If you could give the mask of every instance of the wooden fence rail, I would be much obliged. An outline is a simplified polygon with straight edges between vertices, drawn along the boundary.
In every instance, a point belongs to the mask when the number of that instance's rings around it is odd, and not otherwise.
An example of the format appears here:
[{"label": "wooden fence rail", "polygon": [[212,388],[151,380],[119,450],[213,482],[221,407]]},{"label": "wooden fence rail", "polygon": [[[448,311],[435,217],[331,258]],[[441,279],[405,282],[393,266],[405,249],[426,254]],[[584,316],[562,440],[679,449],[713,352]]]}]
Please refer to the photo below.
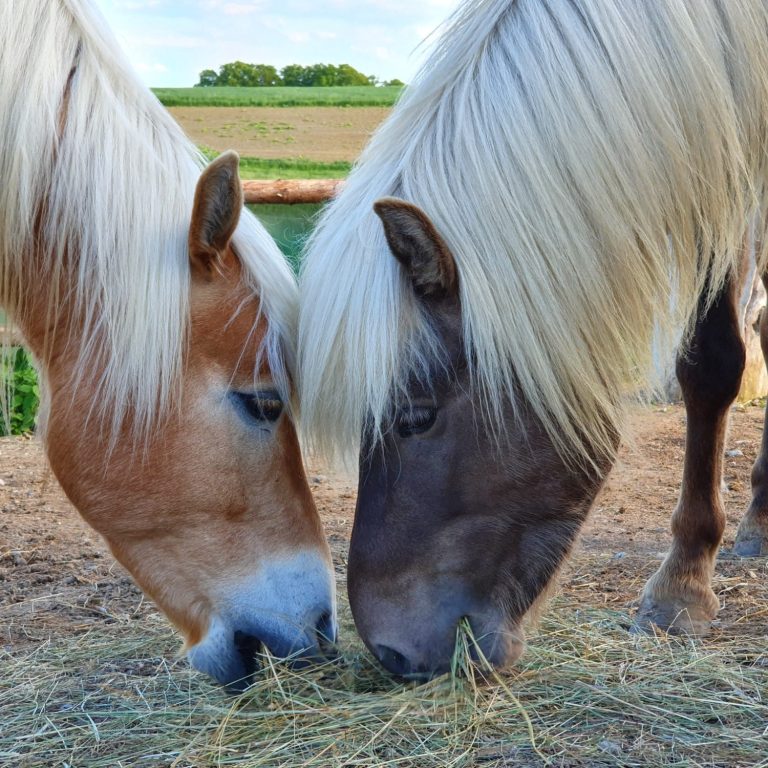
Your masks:
[{"label": "wooden fence rail", "polygon": [[247,180],[242,182],[245,202],[249,204],[283,204],[322,203],[333,197],[340,189],[343,183],[342,179],[317,179],[315,180]]}]

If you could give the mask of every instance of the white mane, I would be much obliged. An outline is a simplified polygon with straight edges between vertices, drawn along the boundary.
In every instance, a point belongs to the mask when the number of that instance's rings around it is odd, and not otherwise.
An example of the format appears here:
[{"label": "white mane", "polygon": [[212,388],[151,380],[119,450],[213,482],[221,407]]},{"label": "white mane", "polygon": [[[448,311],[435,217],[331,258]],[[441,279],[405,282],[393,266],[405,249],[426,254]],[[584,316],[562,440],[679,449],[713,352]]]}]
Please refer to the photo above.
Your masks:
[{"label": "white mane", "polygon": [[[190,280],[187,241],[195,186],[203,160],[159,102],[137,79],[91,0],[14,0],[0,5],[0,303],[11,319],[22,307],[27,295],[59,284],[74,264],[73,298],[88,331],[79,356],[78,375],[87,379],[101,374],[99,410],[109,419],[113,436],[129,411],[137,432],[145,434],[168,408],[177,393],[187,337]],[[277,247],[256,219],[245,210],[233,242],[254,289],[258,291],[270,329],[264,348],[279,383],[285,384],[285,364],[292,365],[297,304],[295,281]],[[51,289],[48,299],[49,327],[55,326],[63,297]],[[34,252],[45,254],[45,264],[34,263]]]},{"label": "white mane", "polygon": [[303,420],[317,448],[332,453],[356,447],[365,417],[372,416],[379,435],[392,397],[429,352],[429,336],[398,262],[390,254],[371,204],[382,196],[397,195],[424,208],[452,250],[459,272],[465,341],[478,394],[492,420],[507,396],[514,401],[517,385],[563,454],[577,460],[608,450],[622,425],[622,394],[630,380],[649,374],[653,330],[688,323],[709,271],[712,296],[736,261],[748,217],[760,208],[768,137],[768,9],[764,0],[660,0],[633,2],[597,0],[469,0],[455,17],[416,80],[368,145],[338,199],[328,208],[309,243],[300,284],[299,378]]}]

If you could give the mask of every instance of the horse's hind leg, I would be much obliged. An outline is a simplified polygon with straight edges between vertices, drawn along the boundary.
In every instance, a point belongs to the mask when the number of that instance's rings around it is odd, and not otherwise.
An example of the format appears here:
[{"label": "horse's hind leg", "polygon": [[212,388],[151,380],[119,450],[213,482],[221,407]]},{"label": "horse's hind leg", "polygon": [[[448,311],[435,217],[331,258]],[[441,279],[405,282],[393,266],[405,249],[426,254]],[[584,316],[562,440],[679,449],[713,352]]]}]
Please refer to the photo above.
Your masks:
[{"label": "horse's hind leg", "polygon": [[[739,526],[733,550],[734,554],[742,556],[753,556],[768,555],[768,408],[766,408],[765,424],[760,451],[752,471],[752,501]],[[763,308],[760,319],[760,337],[763,354],[768,365],[768,308]],[[764,284],[768,290],[768,273],[764,273],[762,278]]]},{"label": "horse's hind leg", "polygon": [[678,355],[676,370],[683,394],[687,417],[685,460],[680,498],[672,519],[673,544],[659,570],[649,580],[644,590],[636,621],[639,627],[654,625],[674,631],[704,634],[720,608],[711,586],[714,565],[725,524],[720,491],[724,443],[729,408],[738,393],[745,362],[745,353],[737,315],[737,281],[730,278],[706,313],[702,301],[689,349]]}]

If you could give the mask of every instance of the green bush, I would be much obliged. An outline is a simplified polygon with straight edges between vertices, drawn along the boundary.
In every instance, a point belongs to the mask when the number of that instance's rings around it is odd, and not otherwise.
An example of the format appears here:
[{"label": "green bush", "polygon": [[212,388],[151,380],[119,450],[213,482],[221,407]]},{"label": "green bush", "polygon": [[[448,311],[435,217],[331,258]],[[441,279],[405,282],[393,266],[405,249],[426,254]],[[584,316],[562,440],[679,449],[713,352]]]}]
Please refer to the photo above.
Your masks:
[{"label": "green bush", "polygon": [[0,419],[0,435],[19,435],[28,433],[34,430],[39,403],[39,388],[37,374],[27,353],[21,348],[13,348],[4,352],[0,361],[0,378],[7,394],[6,401],[8,405],[7,418]]}]

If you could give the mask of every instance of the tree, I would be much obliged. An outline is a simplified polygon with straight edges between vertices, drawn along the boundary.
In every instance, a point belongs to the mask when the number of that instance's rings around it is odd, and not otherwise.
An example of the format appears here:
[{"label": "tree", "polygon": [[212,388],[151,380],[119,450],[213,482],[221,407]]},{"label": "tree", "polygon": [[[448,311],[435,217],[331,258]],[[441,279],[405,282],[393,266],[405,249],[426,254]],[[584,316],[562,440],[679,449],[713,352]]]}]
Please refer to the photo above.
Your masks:
[{"label": "tree", "polygon": [[284,66],[280,73],[285,86],[297,87],[307,85],[304,81],[305,75],[305,67],[297,64],[293,64]]},{"label": "tree", "polygon": [[320,63],[306,66],[296,64],[286,65],[279,73],[274,66],[262,64],[252,64],[239,61],[234,61],[220,66],[218,73],[210,69],[202,71],[197,86],[220,86],[271,87],[281,85],[296,87],[318,86],[322,87],[339,86],[373,86],[378,84],[376,76],[367,76],[348,64],[337,65]]},{"label": "tree", "polygon": [[274,66],[261,64],[259,65],[253,65],[254,69],[254,76],[255,80],[254,85],[262,87],[272,87],[282,85],[283,83],[282,79]]},{"label": "tree", "polygon": [[302,85],[307,87],[328,86],[332,83],[328,83],[327,73],[324,65],[317,64],[305,67],[302,79]]},{"label": "tree", "polygon": [[351,66],[347,64],[341,64],[338,68],[337,72],[338,76],[338,85],[371,85],[375,84],[376,77],[372,76],[368,77]]},{"label": "tree", "polygon": [[217,85],[217,73],[213,70],[207,69],[200,72],[200,79],[196,86],[197,87],[209,87]]},{"label": "tree", "polygon": [[274,66],[262,64],[252,64],[239,61],[235,61],[221,66],[214,85],[225,86],[270,87],[282,84],[282,80]]}]

